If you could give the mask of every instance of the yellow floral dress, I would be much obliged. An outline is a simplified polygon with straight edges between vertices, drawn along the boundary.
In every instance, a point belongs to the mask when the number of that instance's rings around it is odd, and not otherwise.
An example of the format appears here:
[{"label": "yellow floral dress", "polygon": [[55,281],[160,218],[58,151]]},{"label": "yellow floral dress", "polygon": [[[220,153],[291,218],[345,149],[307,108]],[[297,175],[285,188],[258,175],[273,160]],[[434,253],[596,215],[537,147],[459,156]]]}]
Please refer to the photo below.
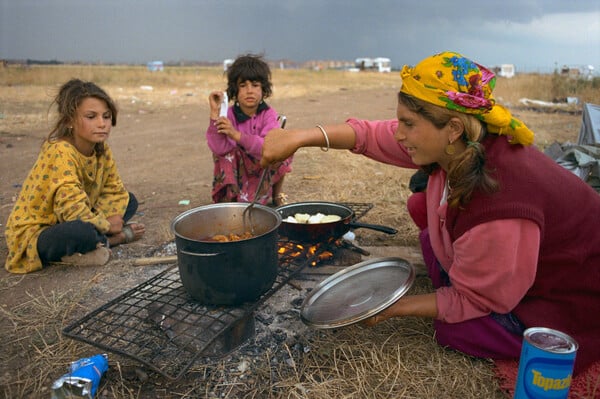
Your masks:
[{"label": "yellow floral dress", "polygon": [[105,144],[106,152],[100,156],[93,155],[88,157],[82,154],[71,144],[65,141],[46,141],[43,145],[37,160],[26,179],[7,222],[5,235],[7,240],[8,252],[5,267],[11,273],[26,273],[40,270],[42,266],[37,250],[37,241],[41,232],[49,226],[68,221],[80,220],[92,223],[100,232],[107,233],[110,227],[107,217],[118,214],[124,215],[129,200],[129,196],[118,173],[110,148]]}]

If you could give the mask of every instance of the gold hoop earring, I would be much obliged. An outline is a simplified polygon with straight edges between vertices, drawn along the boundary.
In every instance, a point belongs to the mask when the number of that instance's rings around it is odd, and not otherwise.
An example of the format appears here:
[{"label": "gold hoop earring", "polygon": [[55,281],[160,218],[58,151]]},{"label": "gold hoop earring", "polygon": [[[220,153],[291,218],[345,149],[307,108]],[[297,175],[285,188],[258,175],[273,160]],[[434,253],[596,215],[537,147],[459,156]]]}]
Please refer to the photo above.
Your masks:
[{"label": "gold hoop earring", "polygon": [[445,153],[448,155],[454,155],[456,151],[456,149],[455,145],[451,142],[445,147]]}]

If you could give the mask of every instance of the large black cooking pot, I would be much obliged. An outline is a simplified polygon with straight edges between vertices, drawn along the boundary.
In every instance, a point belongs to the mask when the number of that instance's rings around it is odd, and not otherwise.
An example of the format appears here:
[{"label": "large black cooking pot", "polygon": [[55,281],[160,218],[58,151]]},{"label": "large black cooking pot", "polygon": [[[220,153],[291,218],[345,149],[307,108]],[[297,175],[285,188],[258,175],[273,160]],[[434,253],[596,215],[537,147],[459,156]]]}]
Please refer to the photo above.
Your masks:
[{"label": "large black cooking pot", "polygon": [[[337,238],[343,235],[351,229],[358,228],[366,228],[390,234],[396,234],[397,230],[391,227],[373,224],[361,223],[354,220],[355,215],[353,210],[346,206],[336,203],[320,201],[314,201],[310,202],[301,202],[284,205],[276,208],[282,219],[279,229],[279,234],[293,240],[312,243],[325,242],[333,237]],[[288,216],[293,216],[298,213],[302,213],[312,215],[319,213],[326,215],[338,215],[342,219],[334,222],[311,224],[287,222],[285,220]]]},{"label": "large black cooking pot", "polygon": [[245,224],[242,216],[243,210],[249,205],[244,203],[219,203],[191,209],[177,216],[171,223],[171,229],[175,236],[178,264],[181,281],[187,292],[196,300],[204,304],[215,305],[238,305],[244,302],[254,301],[271,288],[278,274],[278,255],[277,250],[278,230],[281,220],[279,213],[272,209],[258,204],[250,211],[255,234],[252,238],[238,241],[222,242],[209,241],[211,237],[218,234],[228,235],[231,233],[240,235],[250,230],[248,216]]}]

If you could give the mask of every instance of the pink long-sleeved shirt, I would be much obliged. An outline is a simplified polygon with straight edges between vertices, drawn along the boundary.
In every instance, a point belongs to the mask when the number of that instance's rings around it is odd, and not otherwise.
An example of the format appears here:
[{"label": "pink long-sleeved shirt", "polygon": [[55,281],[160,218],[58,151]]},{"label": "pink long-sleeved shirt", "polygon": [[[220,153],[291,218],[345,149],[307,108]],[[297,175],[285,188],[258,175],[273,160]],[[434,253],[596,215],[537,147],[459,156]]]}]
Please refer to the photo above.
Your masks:
[{"label": "pink long-sleeved shirt", "polygon": [[[270,107],[242,122],[238,123],[234,115],[233,106],[230,106],[228,110],[228,118],[232,123],[233,127],[241,133],[241,138],[239,144],[249,154],[258,160],[261,158],[264,138],[269,131],[279,126],[277,111]],[[206,132],[207,143],[212,152],[219,156],[222,156],[232,151],[239,143],[223,134],[218,133],[214,120],[211,120],[208,128]]]},{"label": "pink long-sleeved shirt", "polygon": [[[487,315],[492,312],[501,313],[508,313],[519,303],[533,283],[536,275],[540,234],[539,226],[529,219],[503,219],[479,224],[452,242],[444,226],[447,206],[444,190],[446,182],[446,173],[441,169],[437,169],[429,178],[427,192],[428,227],[433,251],[450,278],[451,286],[438,288],[436,294],[438,312],[437,319],[451,323],[458,322]],[[393,138],[398,124],[398,120],[372,121],[350,119],[346,122],[356,131],[356,145],[351,151],[385,163],[410,168],[419,168],[413,162],[403,146]]]}]

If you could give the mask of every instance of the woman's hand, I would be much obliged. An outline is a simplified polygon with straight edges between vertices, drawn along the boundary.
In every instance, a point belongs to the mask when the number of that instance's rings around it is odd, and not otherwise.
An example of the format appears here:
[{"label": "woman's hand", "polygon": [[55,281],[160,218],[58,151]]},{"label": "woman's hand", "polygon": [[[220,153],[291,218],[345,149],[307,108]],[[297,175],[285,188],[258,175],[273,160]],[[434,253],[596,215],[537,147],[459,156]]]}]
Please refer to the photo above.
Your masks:
[{"label": "woman's hand", "polygon": [[375,315],[363,321],[362,324],[368,327],[371,327],[393,317],[397,317],[402,315],[401,309],[401,304],[399,304],[400,300],[397,300],[394,304]]},{"label": "woman's hand", "polygon": [[285,130],[280,128],[276,128],[268,132],[264,139],[262,150],[261,166],[265,167],[284,161],[295,153],[300,146],[300,144],[294,139],[298,136],[298,132],[293,130]]},{"label": "woman's hand", "polygon": [[403,297],[398,300],[393,304],[379,313],[363,321],[362,324],[366,326],[371,327],[390,318],[401,316],[413,316],[435,318],[437,315],[437,310],[436,293],[430,293],[428,294],[414,295]]}]

